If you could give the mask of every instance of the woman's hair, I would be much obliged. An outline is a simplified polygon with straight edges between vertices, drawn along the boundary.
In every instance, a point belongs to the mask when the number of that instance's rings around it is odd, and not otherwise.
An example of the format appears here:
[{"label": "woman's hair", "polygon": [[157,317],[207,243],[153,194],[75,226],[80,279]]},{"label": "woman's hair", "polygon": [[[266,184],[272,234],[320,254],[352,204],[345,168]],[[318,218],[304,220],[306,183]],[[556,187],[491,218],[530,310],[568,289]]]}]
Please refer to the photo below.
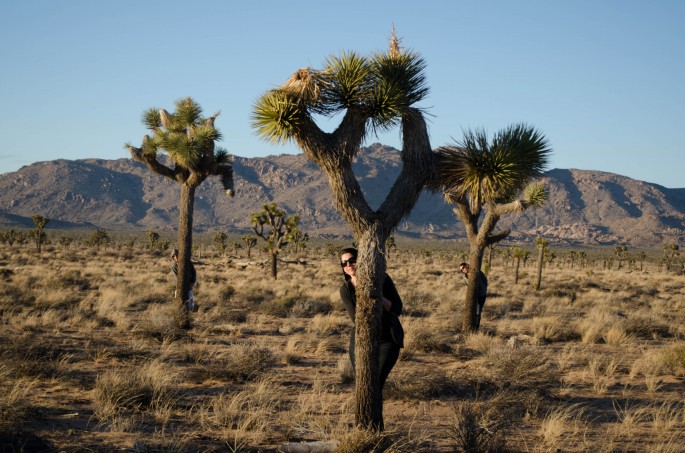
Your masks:
[{"label": "woman's hair", "polygon": [[348,253],[354,255],[352,256],[357,257],[358,253],[357,249],[356,248],[348,247],[350,248],[345,248],[340,251],[339,255],[341,256]]}]

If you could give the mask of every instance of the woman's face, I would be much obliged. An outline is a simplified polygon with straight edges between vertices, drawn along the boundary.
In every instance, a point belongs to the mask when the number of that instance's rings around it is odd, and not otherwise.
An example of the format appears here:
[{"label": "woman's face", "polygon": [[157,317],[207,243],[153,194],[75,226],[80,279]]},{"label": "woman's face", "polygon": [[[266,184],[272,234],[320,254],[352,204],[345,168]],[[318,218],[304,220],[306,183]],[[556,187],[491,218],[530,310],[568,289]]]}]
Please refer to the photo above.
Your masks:
[{"label": "woman's face", "polygon": [[356,256],[350,253],[345,253],[341,255],[341,264],[343,268],[344,273],[350,276],[350,277],[354,277],[356,273]]}]

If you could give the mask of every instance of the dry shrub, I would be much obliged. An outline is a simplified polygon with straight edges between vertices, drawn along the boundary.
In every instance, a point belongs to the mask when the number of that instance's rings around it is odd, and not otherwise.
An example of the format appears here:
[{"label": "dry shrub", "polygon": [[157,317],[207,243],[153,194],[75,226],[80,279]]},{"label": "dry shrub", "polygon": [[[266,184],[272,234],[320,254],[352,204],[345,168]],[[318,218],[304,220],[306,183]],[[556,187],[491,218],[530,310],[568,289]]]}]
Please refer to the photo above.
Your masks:
[{"label": "dry shrub", "polygon": [[[588,423],[584,419],[584,409],[578,405],[571,405],[569,406],[561,406],[549,411],[542,421],[539,430],[539,434],[547,451],[577,451],[579,446],[583,447],[583,443],[585,435],[588,429]],[[587,451],[584,447],[581,451]]]},{"label": "dry shrub", "polygon": [[208,377],[231,380],[238,382],[244,382],[256,379],[260,377],[274,365],[275,361],[272,352],[268,349],[248,343],[238,343],[229,346],[222,355],[215,355],[210,362],[202,367],[202,373]]},{"label": "dry shrub", "polygon": [[303,318],[307,318],[324,314],[329,314],[333,309],[331,302],[325,300],[304,298],[302,299],[297,299],[290,309],[290,315],[294,317]]},{"label": "dry shrub", "polygon": [[502,452],[507,451],[505,445],[505,430],[506,422],[498,412],[490,405],[486,403],[464,401],[453,405],[453,411],[448,428],[448,432],[456,447],[456,451],[471,452]]},{"label": "dry shrub", "polygon": [[505,346],[500,346],[489,351],[487,355],[479,359],[481,367],[481,373],[475,377],[483,382],[501,390],[506,390],[520,392],[529,390],[538,392],[543,395],[548,393],[559,385],[559,376],[556,369],[552,365],[544,354],[543,348],[537,347],[524,347],[516,349],[512,349]]},{"label": "dry shrub", "polygon": [[353,383],[355,379],[354,370],[351,363],[350,359],[348,355],[341,355],[337,362],[336,368],[340,377],[340,383],[344,385]]},{"label": "dry shrub", "polygon": [[349,321],[346,320],[337,315],[327,314],[316,314],[309,324],[309,331],[321,335],[338,335],[349,330]]},{"label": "dry shrub", "polygon": [[428,322],[424,319],[418,320],[409,319],[404,323],[405,337],[405,350],[402,351],[403,357],[408,357],[415,352],[424,352],[428,353],[433,352],[452,353],[454,350],[452,337],[449,333],[442,329],[436,328],[435,324]]},{"label": "dry shrub", "polygon": [[397,399],[418,400],[466,393],[470,390],[463,387],[443,370],[439,368],[425,369],[427,368],[410,368],[401,366],[395,368],[390,374],[383,391],[384,398]]},{"label": "dry shrub", "polygon": [[464,340],[464,346],[469,349],[476,351],[482,354],[488,354],[493,348],[497,348],[501,346],[503,342],[501,338],[489,334],[485,332],[480,331],[478,332],[469,333]]},{"label": "dry shrub", "polygon": [[370,430],[358,429],[353,429],[341,438],[338,445],[338,453],[376,453],[392,451],[393,440],[390,434],[386,432],[379,432]]},{"label": "dry shrub", "polygon": [[617,371],[620,365],[620,362],[616,360],[604,357],[595,357],[590,360],[586,367],[585,374],[590,381],[595,391],[599,394],[604,394],[607,390],[615,381]]},{"label": "dry shrub", "polygon": [[135,332],[145,338],[152,338],[161,342],[177,340],[184,337],[186,334],[184,330],[180,328],[178,317],[179,309],[174,302],[167,305],[150,305],[146,311],[142,320]]},{"label": "dry shrub", "polygon": [[36,381],[23,378],[14,380],[10,378],[10,374],[3,366],[0,370],[0,378],[4,384],[0,384],[0,432],[5,432],[15,430],[24,422],[28,421],[31,417],[33,411],[29,400],[29,396],[33,391]]},{"label": "dry shrub", "polygon": [[648,339],[646,340],[672,337],[669,325],[663,321],[651,317],[631,316],[623,324],[626,333],[639,339]]},{"label": "dry shrub", "polygon": [[665,369],[674,375],[681,375],[685,370],[685,343],[680,342],[671,345],[663,350],[660,355],[660,359]]},{"label": "dry shrub", "polygon": [[30,332],[22,333],[15,332],[7,337],[0,338],[0,363],[4,368],[4,373],[14,379],[25,377],[55,377],[59,374],[62,358],[66,357],[66,353],[51,342],[44,341],[39,335]]},{"label": "dry shrub", "polygon": [[578,333],[567,320],[565,320],[558,316],[546,316],[544,317],[534,317],[531,321],[531,327],[534,336],[540,340],[552,342],[567,341],[571,341],[579,339],[580,337]]},{"label": "dry shrub", "polygon": [[627,346],[634,343],[634,338],[631,334],[627,333],[624,327],[620,324],[615,324],[610,327],[603,337],[606,344],[613,346]]},{"label": "dry shrub", "polygon": [[213,397],[205,404],[198,408],[200,423],[205,429],[212,431],[219,429],[224,429],[240,431],[249,431],[266,432],[270,426],[270,415],[277,411],[280,404],[279,391],[275,383],[268,379],[262,379],[247,385],[244,390],[235,393],[231,392],[225,392]]},{"label": "dry shrub", "polygon": [[95,416],[99,418],[101,423],[108,423],[112,429],[112,423],[126,418],[126,414],[147,411],[163,405],[173,404],[176,398],[174,388],[177,382],[177,376],[169,367],[158,361],[152,361],[138,367],[120,371],[109,371],[99,376],[96,380],[94,391],[93,402]]}]

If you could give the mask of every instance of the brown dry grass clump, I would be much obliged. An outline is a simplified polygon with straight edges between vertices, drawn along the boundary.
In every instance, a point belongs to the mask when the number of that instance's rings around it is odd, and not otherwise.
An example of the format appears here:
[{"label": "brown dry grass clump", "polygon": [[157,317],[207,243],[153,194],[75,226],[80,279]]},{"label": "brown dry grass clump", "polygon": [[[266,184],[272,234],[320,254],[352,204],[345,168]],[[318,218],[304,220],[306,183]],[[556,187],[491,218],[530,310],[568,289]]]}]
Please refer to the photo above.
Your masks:
[{"label": "brown dry grass clump", "polygon": [[404,300],[405,348],[384,389],[384,434],[354,429],[354,379],[347,352],[351,323],[337,296],[342,274],[335,258],[312,245],[307,252],[307,265],[281,265],[277,282],[269,277],[268,258],[254,251],[249,265],[233,265],[243,258],[225,258],[204,245],[195,250],[200,285],[195,294],[201,309],[192,315],[192,329],[180,329],[176,319],[168,257],[142,249],[110,248],[96,251],[74,243],[67,252],[48,246],[39,258],[28,244],[5,247],[0,258],[0,450],[111,451],[275,451],[284,446],[317,441],[345,452],[558,451],[683,451],[685,444],[685,409],[681,395],[685,367],[685,278],[645,263],[644,270],[605,270],[599,259],[581,271],[562,262],[545,267],[542,291],[533,292],[534,262],[520,268],[519,283],[514,285],[511,261],[495,260],[489,271],[490,291],[480,332],[465,334],[460,329],[465,287],[457,271],[459,251],[408,247],[393,251],[387,268]]}]

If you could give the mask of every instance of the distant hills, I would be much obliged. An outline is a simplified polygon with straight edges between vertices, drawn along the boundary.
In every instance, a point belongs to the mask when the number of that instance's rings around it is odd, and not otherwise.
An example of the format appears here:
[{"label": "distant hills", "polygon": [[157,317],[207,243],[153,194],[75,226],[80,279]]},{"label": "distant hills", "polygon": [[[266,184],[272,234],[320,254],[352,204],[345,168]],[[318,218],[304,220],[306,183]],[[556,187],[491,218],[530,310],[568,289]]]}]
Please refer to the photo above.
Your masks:
[{"label": "distant hills", "polygon": [[[40,214],[51,218],[50,228],[173,230],[177,227],[179,186],[152,173],[141,164],[128,159],[108,160],[86,159],[77,161],[61,160],[34,163],[17,171],[0,175],[0,228],[32,227],[31,215]],[[540,234],[553,242],[591,245],[624,244],[647,247],[657,247],[666,240],[677,240],[685,237],[685,189],[672,189],[606,172],[570,169],[553,169],[543,175],[551,197],[542,209],[502,218],[500,226],[513,229],[511,240],[528,240]],[[220,231],[246,233],[250,231],[250,214],[260,209],[262,204],[273,201],[290,213],[300,214],[302,229],[312,236],[331,237],[350,236],[351,232],[335,209],[326,176],[301,154],[251,158],[235,157],[234,168],[237,196],[229,200],[225,196],[218,179],[207,180],[196,193],[194,228],[199,231]],[[378,207],[400,171],[399,151],[378,143],[361,150],[353,167],[371,207]],[[398,228],[398,235],[429,238],[464,238],[464,229],[440,195],[426,192],[410,215]]]}]

